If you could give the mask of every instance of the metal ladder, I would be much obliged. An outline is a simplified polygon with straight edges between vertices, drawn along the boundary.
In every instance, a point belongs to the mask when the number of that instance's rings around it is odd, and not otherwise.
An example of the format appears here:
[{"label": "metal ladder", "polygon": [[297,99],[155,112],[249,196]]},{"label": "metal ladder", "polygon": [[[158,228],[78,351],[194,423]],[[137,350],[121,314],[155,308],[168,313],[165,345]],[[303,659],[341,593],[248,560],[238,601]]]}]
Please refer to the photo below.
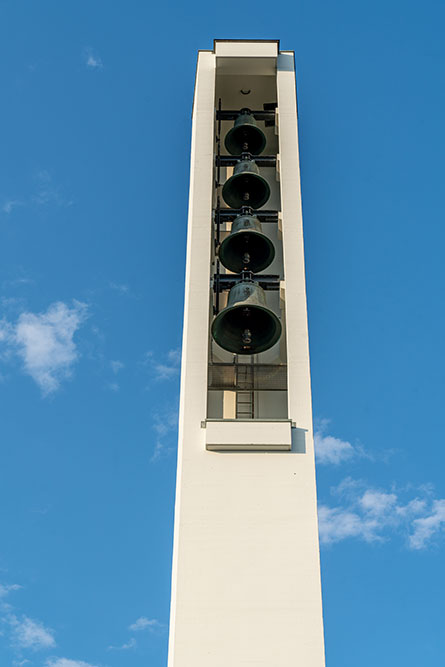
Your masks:
[{"label": "metal ladder", "polygon": [[254,367],[252,366],[245,365],[238,367],[237,372],[236,412],[236,419],[254,419],[254,402],[253,379]]}]

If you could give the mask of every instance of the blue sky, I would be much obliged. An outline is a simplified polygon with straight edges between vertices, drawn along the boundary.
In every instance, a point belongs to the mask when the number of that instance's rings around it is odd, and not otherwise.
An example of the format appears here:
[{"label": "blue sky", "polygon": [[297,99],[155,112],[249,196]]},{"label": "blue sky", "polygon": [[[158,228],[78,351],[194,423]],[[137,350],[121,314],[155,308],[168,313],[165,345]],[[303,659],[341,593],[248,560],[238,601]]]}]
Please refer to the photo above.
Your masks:
[{"label": "blue sky", "polygon": [[0,332],[0,667],[163,667],[166,662],[175,470],[176,420],[184,272],[191,110],[197,49],[211,49],[213,38],[280,38],[282,48],[296,50],[313,397],[316,430],[327,667],[442,665],[444,661],[444,550],[445,502],[443,429],[444,327],[443,294],[445,108],[443,31],[445,8],[442,2],[322,1],[187,4],[108,1],[0,1],[0,64],[2,99],[0,111],[0,277],[2,310]]}]

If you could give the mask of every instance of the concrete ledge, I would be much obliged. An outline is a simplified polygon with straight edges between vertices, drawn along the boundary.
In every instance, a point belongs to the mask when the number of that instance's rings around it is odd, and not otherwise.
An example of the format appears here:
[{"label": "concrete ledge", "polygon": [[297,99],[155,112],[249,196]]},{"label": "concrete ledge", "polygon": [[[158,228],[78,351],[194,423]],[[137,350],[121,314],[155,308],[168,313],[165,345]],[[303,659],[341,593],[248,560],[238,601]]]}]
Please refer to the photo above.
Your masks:
[{"label": "concrete ledge", "polygon": [[277,57],[279,52],[279,40],[214,40],[214,52],[217,57],[252,57],[256,58],[267,57]]},{"label": "concrete ledge", "polygon": [[206,449],[212,451],[290,451],[292,447],[291,428],[291,420],[206,420],[205,424],[206,432]]}]

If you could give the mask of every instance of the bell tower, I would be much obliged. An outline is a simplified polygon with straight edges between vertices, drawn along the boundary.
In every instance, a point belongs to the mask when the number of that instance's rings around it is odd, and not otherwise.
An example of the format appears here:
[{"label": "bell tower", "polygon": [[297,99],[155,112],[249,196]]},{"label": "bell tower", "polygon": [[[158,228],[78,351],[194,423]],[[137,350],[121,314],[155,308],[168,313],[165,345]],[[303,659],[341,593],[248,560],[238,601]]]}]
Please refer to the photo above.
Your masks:
[{"label": "bell tower", "polygon": [[199,51],[193,112],[185,303],[169,649],[168,667],[324,667],[324,651],[306,304],[298,147],[294,53],[280,50],[277,40],[215,40],[213,51]]}]

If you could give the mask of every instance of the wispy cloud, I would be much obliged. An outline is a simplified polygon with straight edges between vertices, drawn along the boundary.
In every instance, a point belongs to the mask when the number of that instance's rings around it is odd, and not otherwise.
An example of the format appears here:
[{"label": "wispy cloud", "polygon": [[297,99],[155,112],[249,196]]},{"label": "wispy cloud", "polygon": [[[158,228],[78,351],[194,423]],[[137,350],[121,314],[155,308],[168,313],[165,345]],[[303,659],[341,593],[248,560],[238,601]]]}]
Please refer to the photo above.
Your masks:
[{"label": "wispy cloud", "polygon": [[174,451],[174,447],[166,444],[166,439],[174,433],[176,433],[178,421],[178,409],[169,409],[162,412],[155,413],[153,417],[153,423],[152,427],[156,434],[156,440],[152,455],[150,459],[150,463],[155,463],[164,457],[169,455]]},{"label": "wispy cloud", "polygon": [[26,616],[19,619],[13,614],[7,620],[11,628],[12,641],[15,646],[26,649],[38,650],[48,648],[55,646],[54,631],[49,628],[44,626],[40,621],[34,620]]},{"label": "wispy cloud", "polygon": [[8,215],[12,213],[13,209],[24,205],[24,202],[18,199],[7,199],[3,204],[1,210]]},{"label": "wispy cloud", "polygon": [[[12,605],[5,600],[11,592],[19,590],[23,587],[17,584],[0,584],[0,612],[4,614],[9,612],[12,608]],[[3,620],[6,620],[6,617],[3,617]]]},{"label": "wispy cloud", "polygon": [[71,206],[74,202],[71,200],[66,198],[62,193],[60,187],[55,184],[52,176],[48,170],[43,169],[36,172],[34,179],[36,184],[36,190],[32,198],[32,203],[38,206],[45,206],[51,204],[62,206]]},{"label": "wispy cloud", "polygon": [[137,619],[134,623],[129,626],[129,630],[135,632],[146,631],[144,630],[152,631],[161,629],[165,626],[156,619],[149,619],[143,616]]},{"label": "wispy cloud", "polygon": [[[135,622],[131,624],[128,628],[131,632],[137,633],[149,631],[150,633],[161,632],[165,629],[165,625],[156,619],[151,619],[143,616],[138,618]],[[135,637],[131,637],[129,640],[121,645],[115,646],[114,645],[108,646],[107,650],[126,651],[134,648],[138,645]]]},{"label": "wispy cloud", "polygon": [[[110,363],[111,371],[115,376],[125,367],[124,363],[118,360],[111,360]],[[107,384],[108,389],[115,393],[119,391],[120,387],[119,383],[115,380]]]},{"label": "wispy cloud", "polygon": [[119,373],[125,366],[126,365],[122,362],[118,360],[111,360],[110,364],[112,371],[115,375]]},{"label": "wispy cloud", "polygon": [[85,662],[81,660],[73,660],[66,658],[49,658],[44,665],[47,667],[98,667],[90,663]]},{"label": "wispy cloud", "polygon": [[62,302],[53,303],[46,312],[40,313],[22,312],[15,324],[4,321],[0,325],[0,341],[22,359],[24,371],[31,376],[39,386],[44,396],[56,391],[60,386],[61,381],[68,378],[72,375],[72,368],[79,356],[73,336],[87,317],[87,305],[75,300],[71,308]]},{"label": "wispy cloud", "polygon": [[23,587],[17,584],[9,584],[11,585],[0,584],[0,599],[6,598],[5,597],[12,591],[20,590]]},{"label": "wispy cloud", "polygon": [[149,367],[155,380],[161,381],[174,379],[179,375],[181,359],[181,352],[179,348],[168,350],[167,354],[160,358],[155,358],[153,352],[146,352],[143,363],[148,367]]},{"label": "wispy cloud", "polygon": [[320,541],[325,544],[332,544],[350,538],[356,538],[369,543],[386,541],[396,534],[403,537],[408,548],[415,550],[426,548],[432,540],[445,526],[445,499],[432,499],[429,490],[422,487],[414,498],[406,498],[407,492],[394,489],[386,490],[370,487],[360,480],[346,478],[342,483],[332,489],[333,494],[340,499],[340,503],[333,507],[321,503],[318,508]]},{"label": "wispy cloud", "polygon": [[413,532],[410,536],[410,547],[417,550],[425,548],[433,536],[440,531],[444,529],[445,525],[445,499],[438,500],[434,500],[430,512],[425,516],[416,519],[412,522]]},{"label": "wispy cloud", "polygon": [[319,421],[314,433],[314,443],[316,459],[318,464],[332,464],[337,465],[358,456],[363,456],[364,452],[362,447],[358,445],[354,446],[349,442],[335,437],[326,433],[330,420],[323,419]]},{"label": "wispy cloud", "polygon": [[30,192],[20,195],[20,197],[9,197],[3,198],[3,202],[0,207],[0,209],[5,215],[9,215],[13,214],[14,210],[20,207],[31,207],[36,208],[48,206],[68,207],[73,204],[73,200],[65,195],[60,185],[55,182],[53,177],[48,169],[40,169],[32,174],[33,183],[33,187]]},{"label": "wispy cloud", "polygon": [[136,639],[132,637],[132,638],[128,639],[130,640],[122,645],[116,646],[111,645],[107,647],[107,650],[129,650],[135,648],[137,645]]},{"label": "wispy cloud", "polygon": [[19,287],[25,285],[33,284],[34,280],[30,278],[22,276],[23,277],[13,278],[15,279],[6,280],[2,282],[2,286],[4,289],[12,287]]},{"label": "wispy cloud", "polygon": [[111,282],[113,281],[109,282],[109,287],[115,291],[122,295],[129,295],[130,293],[130,289],[128,285],[123,283],[121,283]]},{"label": "wispy cloud", "polygon": [[6,602],[5,598],[13,591],[21,590],[22,586],[15,584],[0,584],[0,619],[6,632],[0,632],[7,637],[15,654],[12,664],[16,667],[20,667],[31,662],[23,657],[23,650],[34,651],[45,650],[55,647],[56,643],[54,635],[54,630],[46,626],[39,620],[34,619],[13,609],[12,605]]},{"label": "wispy cloud", "polygon": [[103,63],[100,57],[95,53],[94,53],[92,48],[88,47],[84,49],[83,56],[84,62],[88,68],[93,69],[103,69]]}]

